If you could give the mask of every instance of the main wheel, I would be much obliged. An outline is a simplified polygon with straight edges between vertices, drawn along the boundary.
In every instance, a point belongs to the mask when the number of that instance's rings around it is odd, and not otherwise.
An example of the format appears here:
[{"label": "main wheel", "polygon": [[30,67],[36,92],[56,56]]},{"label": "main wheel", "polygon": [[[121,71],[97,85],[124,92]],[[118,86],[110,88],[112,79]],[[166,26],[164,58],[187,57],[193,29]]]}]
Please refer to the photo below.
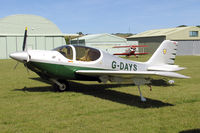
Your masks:
[{"label": "main wheel", "polygon": [[62,92],[69,90],[69,85],[68,81],[62,80],[58,80],[58,82],[62,85],[60,86],[56,84],[54,84],[54,87],[57,91]]}]

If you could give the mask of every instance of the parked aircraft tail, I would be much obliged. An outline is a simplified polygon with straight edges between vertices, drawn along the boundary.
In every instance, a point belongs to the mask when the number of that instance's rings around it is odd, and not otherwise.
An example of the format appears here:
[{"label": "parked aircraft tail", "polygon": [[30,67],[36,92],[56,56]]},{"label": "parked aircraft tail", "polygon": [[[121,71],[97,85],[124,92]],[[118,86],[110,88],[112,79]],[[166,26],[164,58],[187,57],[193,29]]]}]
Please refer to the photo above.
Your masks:
[{"label": "parked aircraft tail", "polygon": [[177,42],[168,40],[164,40],[166,41],[163,41],[159,47],[152,56],[147,62],[150,64],[155,65],[165,65],[163,64],[173,65],[174,63],[175,58],[177,49]]}]

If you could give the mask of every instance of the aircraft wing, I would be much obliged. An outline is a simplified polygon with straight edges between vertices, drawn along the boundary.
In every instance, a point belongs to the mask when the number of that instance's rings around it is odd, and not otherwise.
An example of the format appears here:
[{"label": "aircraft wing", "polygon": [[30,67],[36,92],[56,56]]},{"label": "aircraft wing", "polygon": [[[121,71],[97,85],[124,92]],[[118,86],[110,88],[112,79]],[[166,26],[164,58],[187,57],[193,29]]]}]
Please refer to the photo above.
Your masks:
[{"label": "aircraft wing", "polygon": [[149,54],[146,52],[142,53],[136,53],[132,54],[128,53],[115,53],[112,55],[140,55]]},{"label": "aircraft wing", "polygon": [[133,53],[136,55],[144,55],[149,53],[145,52],[143,53]]},{"label": "aircraft wing", "polygon": [[113,46],[113,48],[125,48],[130,47],[132,46]]},{"label": "aircraft wing", "polygon": [[186,76],[173,72],[156,71],[119,71],[103,70],[79,70],[75,72],[78,74],[88,76],[92,76],[96,77],[105,76],[115,77],[128,78],[164,78],[162,77],[167,78],[165,77],[174,78],[191,78],[187,76]]},{"label": "aircraft wing", "polygon": [[112,48],[121,48],[134,47],[149,47],[146,45],[130,45],[128,46],[115,46]]},{"label": "aircraft wing", "polygon": [[112,55],[131,55],[128,53],[115,53]]}]

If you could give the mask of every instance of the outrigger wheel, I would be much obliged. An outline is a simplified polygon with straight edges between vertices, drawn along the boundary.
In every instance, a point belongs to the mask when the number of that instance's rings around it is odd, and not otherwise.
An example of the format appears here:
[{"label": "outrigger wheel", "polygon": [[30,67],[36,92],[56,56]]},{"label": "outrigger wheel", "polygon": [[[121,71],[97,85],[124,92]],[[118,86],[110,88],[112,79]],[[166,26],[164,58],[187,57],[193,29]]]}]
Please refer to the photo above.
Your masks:
[{"label": "outrigger wheel", "polygon": [[57,91],[62,92],[69,90],[69,82],[65,80],[58,80],[59,84],[59,85],[56,83],[55,82],[53,86]]}]

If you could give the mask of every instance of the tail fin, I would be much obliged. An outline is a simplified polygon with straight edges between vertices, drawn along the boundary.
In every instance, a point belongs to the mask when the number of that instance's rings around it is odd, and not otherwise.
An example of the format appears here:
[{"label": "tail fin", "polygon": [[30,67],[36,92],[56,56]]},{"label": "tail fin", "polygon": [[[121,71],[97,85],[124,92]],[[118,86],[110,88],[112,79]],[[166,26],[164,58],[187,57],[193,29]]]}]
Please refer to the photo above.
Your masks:
[{"label": "tail fin", "polygon": [[173,65],[174,63],[175,58],[177,49],[177,42],[168,40],[164,40],[166,41],[163,41],[159,47],[152,56],[152,57],[146,62],[150,64],[157,65],[166,64]]}]

